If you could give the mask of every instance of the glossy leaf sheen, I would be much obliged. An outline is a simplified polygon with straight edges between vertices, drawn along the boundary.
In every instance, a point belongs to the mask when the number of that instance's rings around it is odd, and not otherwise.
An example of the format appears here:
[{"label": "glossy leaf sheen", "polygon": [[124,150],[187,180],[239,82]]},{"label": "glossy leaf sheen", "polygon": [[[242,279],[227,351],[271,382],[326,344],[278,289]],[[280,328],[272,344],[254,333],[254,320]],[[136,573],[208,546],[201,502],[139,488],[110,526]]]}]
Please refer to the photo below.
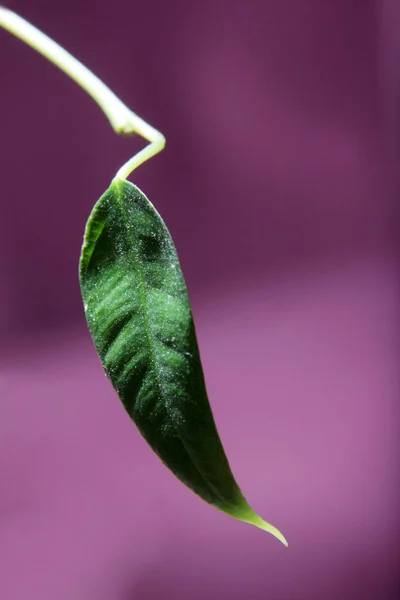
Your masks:
[{"label": "glossy leaf sheen", "polygon": [[234,479],[214,422],[207,395],[190,305],[176,250],[165,224],[151,203],[138,188],[128,182],[116,179],[94,207],[87,224],[80,263],[80,282],[88,325],[105,371],[128,413],[152,448],[171,471],[185,484],[208,503],[236,518],[267,530],[286,543],[282,535],[273,527],[262,520],[248,505]]}]

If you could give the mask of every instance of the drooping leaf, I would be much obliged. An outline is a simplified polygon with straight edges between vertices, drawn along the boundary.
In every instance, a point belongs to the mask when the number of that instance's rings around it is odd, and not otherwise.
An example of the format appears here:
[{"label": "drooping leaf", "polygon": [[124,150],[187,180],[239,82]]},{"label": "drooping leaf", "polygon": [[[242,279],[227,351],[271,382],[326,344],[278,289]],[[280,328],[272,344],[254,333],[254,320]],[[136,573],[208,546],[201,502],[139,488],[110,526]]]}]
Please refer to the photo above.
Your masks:
[{"label": "drooping leaf", "polygon": [[104,369],[128,413],[152,448],[168,468],[185,484],[207,502],[229,515],[270,532],[286,545],[286,540],[279,531],[264,521],[252,510],[243,496],[233,476],[216,428],[207,395],[189,300],[175,247],[163,220],[150,202],[136,186],[115,178],[110,187],[95,205],[87,223],[80,263],[80,282],[88,325]]}]

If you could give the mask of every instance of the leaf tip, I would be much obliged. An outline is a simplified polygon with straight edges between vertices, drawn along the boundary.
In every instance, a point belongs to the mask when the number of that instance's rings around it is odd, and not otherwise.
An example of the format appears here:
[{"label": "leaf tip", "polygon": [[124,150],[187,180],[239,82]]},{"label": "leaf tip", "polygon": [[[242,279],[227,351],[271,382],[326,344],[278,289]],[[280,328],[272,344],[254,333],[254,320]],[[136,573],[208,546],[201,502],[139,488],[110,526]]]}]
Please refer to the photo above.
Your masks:
[{"label": "leaf tip", "polygon": [[260,517],[247,503],[243,498],[243,502],[241,503],[240,510],[235,512],[229,511],[230,515],[237,519],[252,525],[267,532],[271,534],[276,538],[286,547],[288,547],[288,543],[286,539],[280,531],[272,525]]},{"label": "leaf tip", "polygon": [[288,543],[286,539],[280,531],[276,528],[270,524],[260,518],[260,522],[258,523],[254,523],[256,526],[263,530],[268,532],[278,539],[278,540],[282,542],[285,547],[288,547]]},{"label": "leaf tip", "polygon": [[251,509],[251,513],[246,516],[245,521],[271,534],[276,538],[283,543],[284,546],[288,547],[288,543],[286,539],[280,531],[275,527],[263,519],[256,513]]}]

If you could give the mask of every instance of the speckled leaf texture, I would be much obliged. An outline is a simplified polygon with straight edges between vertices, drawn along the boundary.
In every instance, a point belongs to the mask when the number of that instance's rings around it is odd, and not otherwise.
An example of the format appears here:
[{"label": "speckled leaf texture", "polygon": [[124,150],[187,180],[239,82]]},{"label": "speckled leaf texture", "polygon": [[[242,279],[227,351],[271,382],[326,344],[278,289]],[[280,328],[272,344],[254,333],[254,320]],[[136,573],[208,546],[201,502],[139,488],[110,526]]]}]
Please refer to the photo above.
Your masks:
[{"label": "speckled leaf texture", "polygon": [[174,244],[162,219],[151,203],[137,187],[126,181],[114,179],[110,187],[95,205],[87,223],[80,263],[80,280],[87,321],[96,348],[106,373],[129,415],[151,447],[170,470],[187,486],[207,502],[229,515],[269,531],[285,544],[282,534],[264,521],[250,508],[234,479],[216,428],[207,395],[188,295]]}]

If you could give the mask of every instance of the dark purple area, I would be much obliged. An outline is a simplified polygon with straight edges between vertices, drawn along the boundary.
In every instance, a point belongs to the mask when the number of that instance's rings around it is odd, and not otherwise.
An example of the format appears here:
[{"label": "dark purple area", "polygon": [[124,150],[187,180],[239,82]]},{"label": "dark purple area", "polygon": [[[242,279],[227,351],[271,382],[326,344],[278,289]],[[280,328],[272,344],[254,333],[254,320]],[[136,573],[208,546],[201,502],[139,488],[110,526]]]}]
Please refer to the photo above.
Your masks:
[{"label": "dark purple area", "polygon": [[398,215],[400,39],[400,6],[397,0],[231,0],[118,2],[15,0],[7,5],[56,39],[104,80],[129,106],[167,136],[167,148],[130,177],[160,210],[175,240],[192,300],[211,403],[234,473],[251,505],[268,521],[280,528],[289,541],[288,551],[269,535],[226,517],[200,501],[166,470],[130,423],[102,371],[86,329],[77,276],[79,254],[86,217],[123,162],[143,145],[140,139],[116,137],[100,110],[74,83],[29,48],[0,29],[0,164],[2,192],[0,219],[0,598],[7,600],[123,600],[146,599],[395,600],[399,597],[399,346]]}]

